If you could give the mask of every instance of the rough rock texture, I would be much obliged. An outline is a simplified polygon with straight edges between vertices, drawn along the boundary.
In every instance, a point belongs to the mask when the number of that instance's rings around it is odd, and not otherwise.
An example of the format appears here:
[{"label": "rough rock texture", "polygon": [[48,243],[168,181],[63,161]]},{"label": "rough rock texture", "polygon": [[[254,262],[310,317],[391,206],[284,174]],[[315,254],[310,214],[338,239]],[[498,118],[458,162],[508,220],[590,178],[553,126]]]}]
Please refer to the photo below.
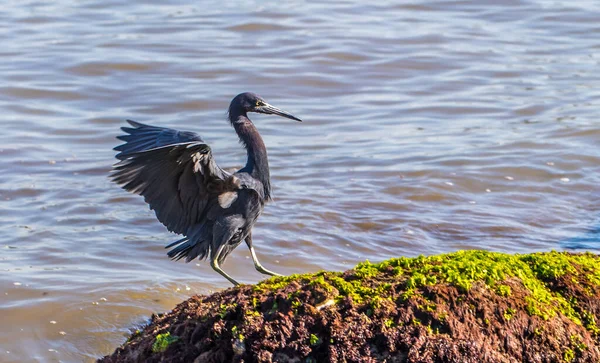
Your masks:
[{"label": "rough rock texture", "polygon": [[149,325],[134,334],[110,356],[102,358],[100,362],[426,362],[600,362],[600,328],[596,325],[600,316],[600,257],[591,254],[545,253],[515,255],[478,251],[460,251],[455,253],[426,257],[392,259],[378,264],[363,263],[344,273],[325,272],[274,278],[252,286],[244,285],[207,296],[194,296],[166,314],[153,316]]}]

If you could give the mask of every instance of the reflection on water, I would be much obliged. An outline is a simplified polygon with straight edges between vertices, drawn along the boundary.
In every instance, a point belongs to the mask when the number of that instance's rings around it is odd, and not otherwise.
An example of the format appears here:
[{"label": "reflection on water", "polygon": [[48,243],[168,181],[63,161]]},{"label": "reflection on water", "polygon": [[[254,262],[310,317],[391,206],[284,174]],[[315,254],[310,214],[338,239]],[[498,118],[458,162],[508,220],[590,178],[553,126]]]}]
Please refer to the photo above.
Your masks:
[{"label": "reflection on water", "polygon": [[[243,165],[245,156],[224,116],[231,96],[251,90],[306,121],[295,126],[277,118],[258,115],[253,117],[268,147],[276,202],[267,206],[254,231],[256,248],[265,267],[287,274],[327,269],[344,270],[363,260],[381,260],[391,256],[439,253],[468,248],[516,252],[558,249],[600,250],[597,233],[600,193],[598,34],[600,7],[593,2],[571,2],[564,5],[533,0],[505,1],[501,4],[418,1],[410,4],[349,2],[330,4],[242,2],[192,5],[153,3],[94,2],[7,2],[1,12],[0,87],[0,165],[4,166],[0,189],[0,298],[0,361],[91,361],[123,342],[125,334],[153,313],[167,310],[187,296],[228,287],[228,283],[205,263],[175,263],[167,260],[163,246],[177,238],[158,223],[143,201],[110,183],[107,176],[114,159],[115,137],[126,118],[199,132],[210,143],[221,166]],[[250,284],[262,278],[253,268],[249,254],[242,245],[227,261],[224,268],[234,277]]]}]

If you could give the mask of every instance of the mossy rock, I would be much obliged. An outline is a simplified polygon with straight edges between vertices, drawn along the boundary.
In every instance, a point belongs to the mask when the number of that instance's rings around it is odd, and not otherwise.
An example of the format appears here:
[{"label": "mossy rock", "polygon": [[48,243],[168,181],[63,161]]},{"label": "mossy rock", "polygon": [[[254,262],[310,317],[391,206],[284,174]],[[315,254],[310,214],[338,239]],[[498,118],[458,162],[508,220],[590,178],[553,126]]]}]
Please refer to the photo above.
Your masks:
[{"label": "mossy rock", "polygon": [[[346,272],[327,272],[271,278],[256,285],[243,285],[208,296],[195,296],[180,304],[171,312],[161,316],[153,316],[151,323],[139,333],[132,335],[124,345],[100,362],[328,362],[576,362],[600,362],[600,259],[597,255],[556,252],[517,255],[480,251],[460,251],[454,253],[425,257],[395,258],[376,264],[365,262]],[[158,341],[164,342],[166,337],[178,337],[156,348]]]}]

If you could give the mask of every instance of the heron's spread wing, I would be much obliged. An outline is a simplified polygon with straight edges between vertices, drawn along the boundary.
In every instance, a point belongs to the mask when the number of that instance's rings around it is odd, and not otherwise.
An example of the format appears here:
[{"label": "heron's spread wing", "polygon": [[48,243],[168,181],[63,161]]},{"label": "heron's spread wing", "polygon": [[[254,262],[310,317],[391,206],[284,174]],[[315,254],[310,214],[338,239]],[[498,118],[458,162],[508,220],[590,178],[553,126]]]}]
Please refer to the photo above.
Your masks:
[{"label": "heron's spread wing", "polygon": [[129,154],[142,151],[169,145],[188,142],[197,142],[204,143],[201,137],[197,134],[193,132],[183,131],[167,128],[151,126],[130,120],[126,121],[134,128],[128,127],[122,127],[120,128],[129,135],[120,135],[117,138],[127,143],[115,147],[114,150],[121,152],[116,155],[117,159],[122,160],[126,159]]},{"label": "heron's spread wing", "polygon": [[186,234],[189,228],[205,219],[209,209],[218,202],[219,195],[234,190],[236,186],[232,176],[220,168],[214,160],[209,146],[195,133],[185,133],[170,129],[156,127],[130,122],[134,128],[122,128],[130,134],[119,138],[127,142],[116,149],[122,152],[117,156],[120,160],[114,167],[112,179],[127,190],[143,196],[145,200],[155,212],[157,217],[170,231],[181,234]]}]

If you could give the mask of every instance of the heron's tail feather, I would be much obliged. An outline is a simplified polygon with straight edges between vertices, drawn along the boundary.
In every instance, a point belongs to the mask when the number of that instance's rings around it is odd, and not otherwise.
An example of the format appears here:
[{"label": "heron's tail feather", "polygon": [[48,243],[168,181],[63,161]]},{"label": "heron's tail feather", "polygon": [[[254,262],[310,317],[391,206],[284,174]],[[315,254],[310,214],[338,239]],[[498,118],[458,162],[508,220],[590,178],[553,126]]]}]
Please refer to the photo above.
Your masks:
[{"label": "heron's tail feather", "polygon": [[189,235],[166,246],[165,248],[174,248],[167,253],[171,259],[178,260],[185,258],[187,263],[197,258],[201,260],[205,259],[208,255],[210,251],[210,242],[212,239],[212,234],[209,232],[212,230],[211,226],[203,223],[192,228]]},{"label": "heron's tail feather", "polygon": [[208,255],[210,250],[210,246],[209,241],[205,240],[193,240],[186,237],[168,245],[164,248],[168,248],[175,247],[166,254],[173,260],[179,260],[185,258],[186,262],[189,262],[197,258],[201,260],[205,259]]}]

